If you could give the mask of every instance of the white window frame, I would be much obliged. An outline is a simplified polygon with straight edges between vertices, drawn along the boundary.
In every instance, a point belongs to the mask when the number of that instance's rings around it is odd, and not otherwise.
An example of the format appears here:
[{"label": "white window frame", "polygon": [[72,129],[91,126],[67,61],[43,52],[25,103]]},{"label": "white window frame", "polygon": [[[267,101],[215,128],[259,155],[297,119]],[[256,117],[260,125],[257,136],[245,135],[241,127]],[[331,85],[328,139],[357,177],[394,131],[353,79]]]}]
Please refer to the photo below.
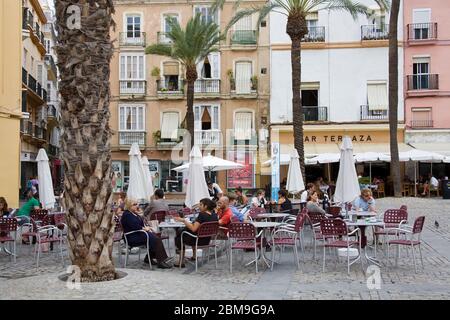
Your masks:
[{"label": "white window frame", "polygon": [[[194,5],[193,10],[193,16],[197,15],[196,14],[196,9],[200,9],[204,8],[208,9],[208,14],[210,14],[211,5]],[[219,8],[216,12],[216,19],[215,23],[219,26],[220,26],[220,11]]]},{"label": "white window frame", "polygon": [[238,108],[240,109],[236,109],[233,113],[233,128],[235,128],[235,124],[236,116],[237,113],[251,113],[252,115],[252,123],[251,133],[252,137],[253,135],[256,131],[256,129],[255,124],[256,126],[255,119],[255,111],[249,108]]},{"label": "white window frame", "polygon": [[[132,80],[141,81],[145,81],[146,79],[146,55],[142,52],[131,52],[127,53],[121,53],[119,56],[119,80],[122,81],[134,81]],[[143,78],[139,77],[139,67],[138,67],[137,78],[127,78],[126,76],[128,72],[127,67],[127,57],[135,57],[133,56],[142,57],[143,57],[143,68],[142,72]],[[125,77],[122,77],[122,62],[121,64],[122,57],[125,57],[125,69],[124,74],[125,72]],[[139,66],[139,62],[136,65]],[[137,61],[139,60],[138,58]]]},{"label": "white window frame", "polygon": [[[221,130],[221,104],[217,103],[205,103],[201,104],[194,104],[193,109],[194,107],[194,128],[195,132],[196,130],[205,131],[201,129],[196,129],[195,122],[195,112],[196,108],[207,107],[217,107],[218,109],[218,118],[217,129],[210,129],[213,130]],[[213,122],[211,122],[211,126],[213,127]],[[201,117],[200,119],[200,124],[201,122]],[[214,119],[212,118],[211,120],[213,121]]]},{"label": "white window frame", "polygon": [[[246,58],[241,58],[233,61],[233,70],[235,82],[237,79],[237,68],[236,70],[237,63],[250,63],[251,65],[251,73],[249,81],[250,89],[250,94],[252,91],[251,86],[252,86],[251,82],[251,78],[255,75],[255,64],[253,60]],[[235,83],[235,86],[236,90],[235,90],[237,93],[237,83]]]},{"label": "white window frame", "polygon": [[[128,37],[128,31],[127,29],[128,23],[127,21],[128,17],[135,16],[139,16],[140,18],[140,35],[142,38],[142,34],[144,29],[144,16],[142,12],[125,12],[123,15],[123,32],[124,32],[126,36],[125,38],[128,39],[134,39],[137,37]],[[133,30],[133,36],[135,31],[136,30]]]},{"label": "white window frame", "polygon": [[181,25],[181,15],[177,12],[165,12],[161,14],[161,30],[163,33],[167,33],[166,26],[166,17],[171,16],[176,17],[177,20],[180,25]]},{"label": "white window frame", "polygon": [[178,128],[180,128],[181,120],[181,114],[179,110],[173,109],[165,109],[165,110],[160,112],[160,131],[162,132],[163,121],[164,113],[177,113],[178,115]]},{"label": "white window frame", "polygon": [[[146,106],[143,104],[119,104],[118,109],[118,124],[119,132],[146,132]],[[121,110],[127,108],[141,108],[142,110],[142,115],[143,119],[142,124],[142,129],[138,128],[134,129],[130,129],[122,128],[121,125]],[[137,118],[136,119],[136,128],[138,123]],[[126,127],[126,119],[124,123]],[[137,116],[137,111],[136,114]]]}]

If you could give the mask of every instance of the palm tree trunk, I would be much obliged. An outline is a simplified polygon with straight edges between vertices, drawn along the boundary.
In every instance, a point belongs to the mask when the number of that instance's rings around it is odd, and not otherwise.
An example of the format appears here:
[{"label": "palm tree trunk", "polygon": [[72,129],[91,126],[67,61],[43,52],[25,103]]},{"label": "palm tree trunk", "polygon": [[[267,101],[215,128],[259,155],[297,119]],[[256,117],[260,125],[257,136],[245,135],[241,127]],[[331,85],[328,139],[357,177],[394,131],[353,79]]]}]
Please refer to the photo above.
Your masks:
[{"label": "palm tree trunk", "polygon": [[304,143],[303,138],[303,124],[304,120],[301,96],[301,41],[308,32],[308,30],[305,17],[300,13],[292,13],[288,18],[286,29],[287,34],[290,36],[292,44],[291,45],[291,56],[292,78],[292,100],[293,120],[294,142],[294,146],[297,150],[299,155],[300,165],[303,177],[305,177]]},{"label": "palm tree trunk", "polygon": [[[111,0],[57,0],[56,7],[58,42],[56,48],[61,79],[60,83],[61,103],[61,157],[64,162],[65,174],[64,182],[65,190],[63,199],[67,214],[69,252],[72,263],[80,268],[81,281],[102,281],[115,279],[115,273],[112,257],[112,236],[115,228],[111,210],[112,189],[111,184],[111,163],[110,142],[111,132],[109,126],[110,113],[109,108],[110,90],[109,86],[110,70],[110,62],[113,52],[113,46],[110,40],[110,28],[113,24],[112,15],[114,8]],[[65,12],[69,6],[78,6],[81,11],[81,27],[74,26],[69,20],[71,13]]]},{"label": "palm tree trunk", "polygon": [[399,11],[400,5],[400,0],[392,0],[390,17],[389,32],[389,116],[390,138],[390,151],[391,155],[390,170],[393,183],[395,197],[401,197],[401,188],[400,169],[399,156],[397,132],[398,124],[398,46],[398,36],[397,32]]},{"label": "palm tree trunk", "polygon": [[193,108],[194,100],[194,85],[197,78],[197,73],[195,65],[192,67],[186,66],[187,93],[187,109],[185,118],[186,120],[186,126],[191,138],[191,148],[194,144],[195,139],[194,134],[194,112]]}]

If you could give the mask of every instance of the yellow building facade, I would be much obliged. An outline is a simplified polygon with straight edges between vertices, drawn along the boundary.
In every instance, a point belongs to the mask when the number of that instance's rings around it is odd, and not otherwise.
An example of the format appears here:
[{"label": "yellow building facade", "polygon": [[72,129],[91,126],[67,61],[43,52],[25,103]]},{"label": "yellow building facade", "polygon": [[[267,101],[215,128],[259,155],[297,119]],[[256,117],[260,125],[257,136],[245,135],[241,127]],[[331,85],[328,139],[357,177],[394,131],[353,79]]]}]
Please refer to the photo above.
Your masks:
[{"label": "yellow building facade", "polygon": [[0,197],[5,197],[8,203],[9,207],[19,207],[20,172],[20,120],[22,115],[21,108],[21,61],[22,39],[21,35],[22,13],[21,1],[13,0],[2,0],[0,3],[0,147],[1,151],[0,164]]}]

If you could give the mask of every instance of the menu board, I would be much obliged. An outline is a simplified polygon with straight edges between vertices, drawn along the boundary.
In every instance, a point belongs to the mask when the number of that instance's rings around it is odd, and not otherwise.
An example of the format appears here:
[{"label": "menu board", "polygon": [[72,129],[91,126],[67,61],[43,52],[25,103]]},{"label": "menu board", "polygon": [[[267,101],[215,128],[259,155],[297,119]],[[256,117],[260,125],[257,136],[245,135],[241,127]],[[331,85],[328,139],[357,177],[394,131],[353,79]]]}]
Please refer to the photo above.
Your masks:
[{"label": "menu board", "polygon": [[239,151],[228,151],[228,160],[243,164],[245,166],[241,169],[227,170],[227,188],[235,188],[239,187],[246,188],[254,188],[255,181],[255,177],[253,156],[253,152]]}]

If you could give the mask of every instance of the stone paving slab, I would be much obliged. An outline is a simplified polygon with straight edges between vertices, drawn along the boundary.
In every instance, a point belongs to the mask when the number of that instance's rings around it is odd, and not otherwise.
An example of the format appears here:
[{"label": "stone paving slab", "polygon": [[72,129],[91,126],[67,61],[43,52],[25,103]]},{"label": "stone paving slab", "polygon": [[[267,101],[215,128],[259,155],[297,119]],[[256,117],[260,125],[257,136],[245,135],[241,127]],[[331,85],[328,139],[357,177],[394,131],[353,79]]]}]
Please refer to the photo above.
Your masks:
[{"label": "stone paving slab", "polygon": [[[301,258],[300,269],[297,270],[291,249],[286,249],[282,255],[276,254],[276,259],[281,259],[272,272],[260,263],[260,271],[256,275],[254,265],[243,266],[254,257],[252,253],[245,253],[242,260],[239,254],[233,256],[233,273],[229,273],[229,264],[224,254],[219,254],[218,269],[215,269],[213,257],[208,263],[201,264],[197,273],[191,265],[184,269],[163,270],[159,269],[150,270],[135,254],[131,256],[126,269],[120,269],[128,274],[125,278],[101,283],[81,284],[81,290],[70,290],[57,276],[65,272],[57,251],[43,255],[38,269],[27,245],[22,248],[14,265],[5,254],[0,254],[0,299],[91,299],[256,299],[260,300],[271,299],[350,299],[366,299],[370,300],[389,299],[450,299],[450,201],[439,199],[404,198],[400,199],[386,198],[376,200],[380,213],[388,208],[398,208],[402,204],[408,204],[409,221],[422,214],[426,216],[426,223],[423,235],[423,252],[425,269],[415,273],[411,253],[402,252],[398,267],[393,266],[395,250],[392,250],[391,263],[388,264],[383,247],[379,248],[378,255],[382,263],[380,271],[380,289],[368,290],[366,273],[367,263],[363,267],[358,263],[352,266],[348,276],[345,262],[335,263],[331,254],[327,254],[326,272],[322,273],[322,248],[318,247],[316,261],[312,257],[312,250],[309,231],[305,231],[306,252]],[[117,263],[117,247],[114,247],[114,255]],[[435,220],[439,222],[439,229],[434,226]],[[65,260],[66,268],[69,263],[67,256]]]}]

